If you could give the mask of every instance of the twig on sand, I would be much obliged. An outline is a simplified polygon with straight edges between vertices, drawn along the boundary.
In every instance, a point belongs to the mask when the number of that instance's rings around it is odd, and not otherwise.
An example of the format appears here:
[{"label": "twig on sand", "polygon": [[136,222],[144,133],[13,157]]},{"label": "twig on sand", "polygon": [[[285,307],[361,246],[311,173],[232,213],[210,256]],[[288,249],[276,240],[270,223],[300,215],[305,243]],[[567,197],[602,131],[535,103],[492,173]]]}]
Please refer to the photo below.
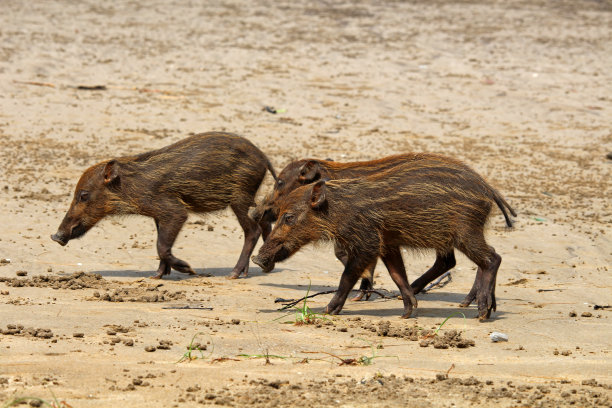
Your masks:
[{"label": "twig on sand", "polygon": [[[432,289],[432,288],[437,287],[441,288],[445,286],[450,282],[452,281],[451,271],[448,271],[442,275],[439,279],[432,283],[421,291],[421,293],[423,293],[427,292]],[[449,278],[446,281],[442,282],[445,278]]]},{"label": "twig on sand", "polygon": [[157,89],[132,86],[89,85],[57,85],[52,83],[33,81],[27,81],[13,80],[14,83],[55,88],[62,89],[71,89],[93,91],[103,91],[111,89],[117,90],[134,91],[141,93],[159,94],[163,96],[184,97],[187,93],[182,91],[178,91]]},{"label": "twig on sand", "polygon": [[186,305],[184,306],[170,306],[162,307],[162,309],[179,309],[198,310],[213,310],[213,308],[211,307],[207,307],[199,305]]},{"label": "twig on sand", "polygon": [[314,354],[325,354],[340,360],[340,365],[355,365],[358,363],[359,359],[353,358],[343,358],[337,355],[324,351],[306,351],[303,353]]},{"label": "twig on sand", "polygon": [[[306,299],[321,295],[335,293],[336,291],[337,290],[332,290],[330,291],[319,292],[311,295],[309,295],[301,298],[297,300],[285,299],[277,299],[276,298],[275,303],[283,303],[283,307],[280,308],[279,311],[285,310],[290,308],[296,305],[302,301]],[[284,302],[289,302],[287,303]]]},{"label": "twig on sand", "polygon": [[[336,292],[336,290],[331,290],[329,291],[325,291],[306,296],[296,300],[292,299],[287,299],[279,298],[275,299],[275,303],[283,303],[283,307],[277,310],[279,311],[286,310],[296,305],[306,299],[321,295],[332,294]],[[362,292],[369,294],[373,293],[379,296],[384,299],[394,299],[396,296],[389,296],[377,290],[365,290]]]},{"label": "twig on sand", "polygon": [[55,88],[56,86],[55,84],[42,82],[34,81],[25,81],[13,80],[14,84],[15,83],[30,85],[39,86],[50,87]]}]

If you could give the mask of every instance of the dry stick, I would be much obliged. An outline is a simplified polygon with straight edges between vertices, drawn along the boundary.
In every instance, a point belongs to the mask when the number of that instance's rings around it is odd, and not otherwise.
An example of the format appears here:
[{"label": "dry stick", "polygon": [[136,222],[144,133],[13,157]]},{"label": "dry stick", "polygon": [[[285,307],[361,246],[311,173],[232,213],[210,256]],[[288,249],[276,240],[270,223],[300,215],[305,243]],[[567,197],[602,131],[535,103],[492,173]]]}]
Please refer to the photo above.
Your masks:
[{"label": "dry stick", "polygon": [[[424,293],[428,291],[437,286],[440,288],[442,288],[452,281],[451,273],[452,272],[448,271],[442,275],[438,280],[432,283],[421,291],[421,293]],[[442,283],[440,282],[444,279],[447,278],[448,276],[448,280]]]},{"label": "dry stick", "polygon": [[25,81],[13,80],[14,83],[39,86],[50,87],[55,88],[56,86],[55,84],[42,82],[32,81]]},{"label": "dry stick", "polygon": [[335,291],[337,290],[333,290],[329,291],[319,292],[302,298],[294,301],[290,300],[284,300],[290,303],[288,303],[284,304],[282,308],[278,309],[280,311],[285,310],[294,306],[306,299],[325,294],[329,294],[337,292]]},{"label": "dry stick", "polygon": [[[185,92],[156,89],[148,88],[117,86],[96,85],[92,86],[86,85],[79,85],[77,86],[69,85],[67,86],[59,86],[62,88],[69,88],[81,90],[105,90],[110,89],[125,90],[136,91],[142,93],[158,93],[164,95],[175,95],[184,96]],[[14,83],[29,85],[49,87],[53,88],[57,88],[58,86],[52,83],[48,83],[35,81],[25,81],[13,80]]]},{"label": "dry stick", "polygon": [[357,359],[353,358],[347,358],[345,359],[337,355],[328,352],[322,351],[316,351],[308,352],[310,351],[306,351],[303,353],[314,354],[326,354],[330,356],[338,359],[341,361],[340,365],[350,365],[356,363]]},{"label": "dry stick", "polygon": [[[306,299],[321,295],[327,294],[331,294],[336,292],[336,290],[332,290],[326,291],[316,293],[302,298],[297,300],[292,300],[286,299],[280,300],[275,303],[283,303],[283,306],[282,308],[278,309],[278,311],[285,310],[294,306]],[[369,294],[372,293],[379,295],[382,299],[394,299],[394,296],[388,296],[376,290],[366,290],[362,291]],[[285,302],[290,302],[288,303],[284,303]]]}]

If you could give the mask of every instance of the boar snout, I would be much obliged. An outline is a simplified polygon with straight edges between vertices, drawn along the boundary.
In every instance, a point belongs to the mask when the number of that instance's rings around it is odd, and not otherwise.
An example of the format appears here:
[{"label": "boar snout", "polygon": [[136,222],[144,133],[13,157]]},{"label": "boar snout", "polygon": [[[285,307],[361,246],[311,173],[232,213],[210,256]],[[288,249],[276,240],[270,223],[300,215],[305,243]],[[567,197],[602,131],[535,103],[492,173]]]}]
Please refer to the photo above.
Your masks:
[{"label": "boar snout", "polygon": [[267,271],[269,272],[270,268],[270,264],[272,264],[271,260],[269,259],[265,259],[259,255],[255,255],[251,257],[251,259],[254,263],[262,268],[262,270]]},{"label": "boar snout", "polygon": [[58,231],[57,233],[53,234],[50,236],[52,240],[58,243],[62,246],[64,246],[66,245],[68,241],[61,232]]}]

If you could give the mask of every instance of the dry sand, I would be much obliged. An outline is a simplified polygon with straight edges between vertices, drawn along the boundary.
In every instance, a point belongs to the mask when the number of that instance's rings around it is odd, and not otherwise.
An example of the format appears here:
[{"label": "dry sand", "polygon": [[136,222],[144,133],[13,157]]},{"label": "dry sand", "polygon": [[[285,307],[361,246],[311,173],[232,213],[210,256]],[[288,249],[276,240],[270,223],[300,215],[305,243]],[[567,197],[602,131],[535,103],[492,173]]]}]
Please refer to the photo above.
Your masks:
[{"label": "dry sand", "polygon": [[[263,406],[609,406],[612,402],[612,328],[610,310],[593,307],[612,304],[612,161],[605,158],[612,149],[612,4],[608,1],[246,2],[64,1],[30,2],[6,0],[0,4],[0,198],[0,258],[10,260],[0,264],[0,404],[21,395],[60,400],[73,407],[242,405]],[[278,171],[293,158],[308,156],[346,161],[372,159],[404,151],[440,152],[466,161],[500,190],[519,213],[514,230],[506,230],[500,212],[493,215],[487,238],[503,258],[497,281],[498,310],[490,321],[479,324],[474,306],[466,310],[456,307],[471,286],[476,267],[460,255],[449,285],[420,296],[414,319],[400,320],[401,300],[385,299],[347,303],[341,315],[318,325],[291,326],[273,300],[303,297],[310,281],[312,292],[335,289],[342,269],[328,244],[305,249],[267,275],[252,265],[248,279],[226,281],[242,246],[241,230],[230,211],[189,220],[173,250],[204,276],[189,278],[175,272],[163,282],[149,280],[157,266],[153,220],[137,217],[107,220],[64,248],[50,240],[69,205],[76,181],[84,169],[100,160],[161,147],[194,132],[225,130],[245,135],[267,153]],[[475,346],[464,348],[421,347],[417,327],[430,330],[459,310],[438,333],[449,337],[455,329]],[[433,255],[404,254],[411,281],[432,264]],[[193,336],[206,350],[201,359],[177,363]],[[383,267],[378,265],[376,288],[397,291]],[[488,335],[495,330],[508,334],[509,342],[492,344]],[[319,312],[332,295],[316,297],[308,304]],[[372,364],[348,365],[341,360],[373,356]],[[105,85],[107,90],[78,90],[78,86]],[[208,309],[164,309],[184,305],[213,307]],[[247,358],[239,354],[283,356],[287,358]],[[261,110],[265,105],[279,109],[276,115]],[[260,195],[272,188],[269,175]]]}]

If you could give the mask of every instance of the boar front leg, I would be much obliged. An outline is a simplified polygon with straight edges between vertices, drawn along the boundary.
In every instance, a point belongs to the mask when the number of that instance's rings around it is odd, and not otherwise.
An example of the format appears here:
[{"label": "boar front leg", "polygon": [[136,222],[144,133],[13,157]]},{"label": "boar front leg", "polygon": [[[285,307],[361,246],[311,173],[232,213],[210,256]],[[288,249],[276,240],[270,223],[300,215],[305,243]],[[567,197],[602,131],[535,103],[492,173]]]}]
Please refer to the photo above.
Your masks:
[{"label": "boar front leg", "polygon": [[155,220],[158,234],[157,241],[157,249],[160,262],[158,270],[156,275],[151,278],[156,279],[161,279],[164,275],[168,275],[172,268],[180,272],[192,275],[196,274],[194,270],[184,261],[173,256],[171,249],[179,232],[187,218],[187,214],[182,214],[173,219],[167,220]]},{"label": "boar front leg", "polygon": [[[362,274],[362,278],[360,286],[360,293],[350,300],[353,301],[360,301],[365,296],[366,302],[371,296],[371,292],[369,292],[373,290],[374,275],[374,271],[376,266],[376,260],[364,270]],[[345,267],[348,260],[348,254],[340,245],[336,244],[334,248],[335,257],[342,262]]]},{"label": "boar front leg", "polygon": [[383,262],[387,268],[392,279],[399,289],[403,299],[404,307],[402,318],[409,318],[414,308],[417,308],[417,302],[412,288],[409,284],[400,249],[397,245],[392,247],[387,247],[385,253],[382,257]]},{"label": "boar front leg", "polygon": [[339,313],[342,309],[350,292],[366,267],[376,261],[376,254],[367,258],[362,257],[356,258],[349,257],[342,275],[338,289],[332,299],[326,307],[326,313],[335,315]]}]

